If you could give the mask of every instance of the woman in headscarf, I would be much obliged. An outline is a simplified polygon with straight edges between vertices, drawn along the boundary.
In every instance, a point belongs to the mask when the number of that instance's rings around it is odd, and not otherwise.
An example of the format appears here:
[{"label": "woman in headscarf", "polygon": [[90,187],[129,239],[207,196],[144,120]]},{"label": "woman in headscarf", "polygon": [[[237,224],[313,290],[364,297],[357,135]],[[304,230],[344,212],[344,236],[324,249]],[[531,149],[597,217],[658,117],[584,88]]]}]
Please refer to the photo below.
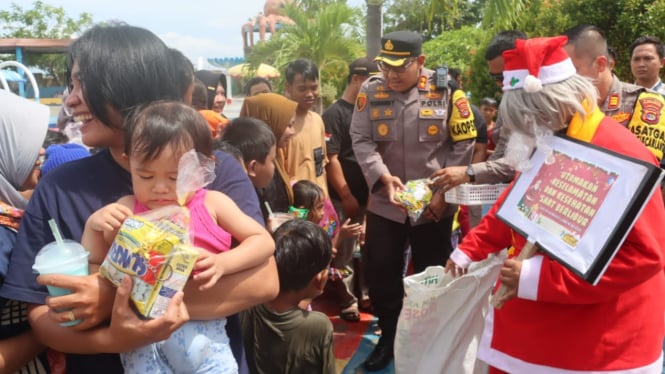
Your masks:
[{"label": "woman in headscarf", "polygon": [[[42,146],[47,130],[49,118],[49,111],[48,107],[30,101],[4,90],[0,90],[0,100],[3,104],[0,108],[0,284],[4,281],[12,248],[16,239],[16,235],[29,195],[37,183],[40,173]],[[25,304],[17,301],[0,298],[0,314],[3,318],[0,322],[0,372],[5,373],[17,372],[23,367],[22,373],[43,373],[47,372],[41,360],[37,357],[44,348],[37,340],[29,326]]]},{"label": "woman in headscarf", "polygon": [[[290,180],[284,169],[284,159],[283,150],[289,140],[295,133],[293,128],[297,103],[280,95],[272,93],[266,93],[245,98],[241,111],[239,116],[253,117],[266,123],[274,133],[277,144],[277,156],[275,160],[276,173],[274,173],[273,180],[263,191],[259,191],[260,198],[269,204],[272,210],[276,212],[287,212],[293,201],[293,194],[290,184]],[[268,218],[268,212],[264,204],[261,205],[264,217]]]}]

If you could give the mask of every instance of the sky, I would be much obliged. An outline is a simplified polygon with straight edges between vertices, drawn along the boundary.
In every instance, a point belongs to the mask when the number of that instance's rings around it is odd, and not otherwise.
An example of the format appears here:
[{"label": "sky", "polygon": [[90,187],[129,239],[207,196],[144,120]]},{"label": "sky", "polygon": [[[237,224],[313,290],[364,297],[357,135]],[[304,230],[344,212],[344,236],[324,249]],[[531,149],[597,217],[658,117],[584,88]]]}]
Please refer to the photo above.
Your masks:
[{"label": "sky", "polygon": [[[207,58],[243,57],[241,31],[241,26],[254,16],[263,11],[264,0],[108,0],[104,1],[94,0],[41,0],[46,4],[63,8],[69,17],[77,18],[79,14],[86,12],[91,14],[94,22],[120,20],[132,25],[147,28],[163,39],[168,46],[181,50],[198,67],[199,60],[205,62]],[[14,3],[25,9],[30,9],[34,0],[1,0]],[[365,0],[346,0],[350,6],[364,7]]]}]

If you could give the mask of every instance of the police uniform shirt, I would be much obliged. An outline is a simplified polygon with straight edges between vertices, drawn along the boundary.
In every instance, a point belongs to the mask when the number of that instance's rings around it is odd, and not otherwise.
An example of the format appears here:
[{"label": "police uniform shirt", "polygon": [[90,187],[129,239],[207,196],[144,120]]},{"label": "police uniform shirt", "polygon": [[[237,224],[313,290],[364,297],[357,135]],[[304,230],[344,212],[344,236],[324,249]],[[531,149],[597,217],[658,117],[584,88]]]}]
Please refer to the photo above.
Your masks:
[{"label": "police uniform shirt", "polygon": [[[450,93],[454,97],[450,106],[449,91],[437,91],[433,85],[433,71],[423,68],[416,84],[411,90],[403,93],[389,90],[382,75],[371,77],[364,83],[358,95],[350,129],[354,152],[372,194],[368,206],[369,211],[392,221],[404,223],[406,219],[406,212],[390,202],[385,188],[378,182],[382,175],[388,173],[399,178],[404,183],[415,179],[426,178],[436,170],[449,166],[468,165],[471,159],[473,148],[477,134],[473,121],[473,114],[468,101],[462,91]],[[457,206],[449,204],[441,216],[451,216],[455,211]],[[423,221],[422,217],[417,224]]]},{"label": "police uniform shirt", "polygon": [[665,149],[665,100],[662,95],[633,84],[622,82],[614,75],[613,80],[607,97],[600,107],[601,111],[627,128],[660,160],[662,160]]}]

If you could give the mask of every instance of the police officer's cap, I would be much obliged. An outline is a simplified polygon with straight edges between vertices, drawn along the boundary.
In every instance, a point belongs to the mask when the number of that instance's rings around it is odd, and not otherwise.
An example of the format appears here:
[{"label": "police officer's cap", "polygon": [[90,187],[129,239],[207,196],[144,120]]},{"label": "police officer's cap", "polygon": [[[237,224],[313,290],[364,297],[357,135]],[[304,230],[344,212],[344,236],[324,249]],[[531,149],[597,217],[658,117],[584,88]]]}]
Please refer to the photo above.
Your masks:
[{"label": "police officer's cap", "polygon": [[412,57],[416,57],[422,54],[422,36],[418,33],[411,31],[396,31],[387,34],[382,37],[380,54],[375,59],[375,61],[382,61],[392,66],[398,66],[403,65],[407,58]]},{"label": "police officer's cap", "polygon": [[368,76],[378,74],[379,70],[376,63],[373,62],[367,58],[363,57],[355,60],[349,66],[349,75],[357,75]]}]

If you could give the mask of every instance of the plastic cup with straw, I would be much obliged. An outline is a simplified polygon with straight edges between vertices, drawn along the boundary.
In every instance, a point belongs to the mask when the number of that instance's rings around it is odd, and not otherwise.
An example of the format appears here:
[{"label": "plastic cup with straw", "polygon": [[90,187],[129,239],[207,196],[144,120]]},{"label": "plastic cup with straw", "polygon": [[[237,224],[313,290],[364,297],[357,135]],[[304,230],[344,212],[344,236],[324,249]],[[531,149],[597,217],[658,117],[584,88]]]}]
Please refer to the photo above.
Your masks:
[{"label": "plastic cup with straw", "polygon": [[[48,244],[41,249],[36,256],[32,269],[41,275],[48,274],[62,274],[80,276],[88,275],[88,260],[89,252],[82,247],[78,242],[63,238],[54,220],[50,218],[49,223],[55,241]],[[50,296],[60,296],[70,294],[72,290],[51,286],[47,286]],[[80,319],[68,322],[63,322],[60,326],[71,326],[80,322]]]},{"label": "plastic cup with straw", "polygon": [[278,212],[274,214],[269,204],[268,201],[264,202],[266,209],[269,213],[270,227],[273,232],[282,224],[287,221],[296,218],[291,214]]}]

